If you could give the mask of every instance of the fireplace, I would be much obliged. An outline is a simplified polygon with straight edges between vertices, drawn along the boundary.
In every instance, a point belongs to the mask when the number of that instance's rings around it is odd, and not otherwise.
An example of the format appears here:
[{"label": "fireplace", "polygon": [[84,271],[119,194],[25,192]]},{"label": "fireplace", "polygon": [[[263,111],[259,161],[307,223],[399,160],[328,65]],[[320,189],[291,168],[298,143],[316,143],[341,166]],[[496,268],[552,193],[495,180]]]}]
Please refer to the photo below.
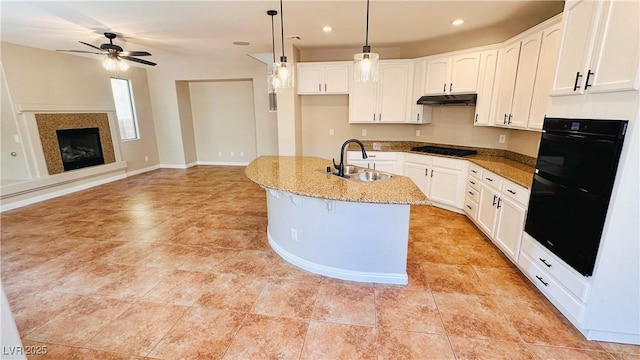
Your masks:
[{"label": "fireplace", "polygon": [[100,132],[98,128],[76,128],[72,129],[60,129],[56,130],[59,148],[64,170],[65,171],[73,170],[91,166],[105,164],[100,137]]}]

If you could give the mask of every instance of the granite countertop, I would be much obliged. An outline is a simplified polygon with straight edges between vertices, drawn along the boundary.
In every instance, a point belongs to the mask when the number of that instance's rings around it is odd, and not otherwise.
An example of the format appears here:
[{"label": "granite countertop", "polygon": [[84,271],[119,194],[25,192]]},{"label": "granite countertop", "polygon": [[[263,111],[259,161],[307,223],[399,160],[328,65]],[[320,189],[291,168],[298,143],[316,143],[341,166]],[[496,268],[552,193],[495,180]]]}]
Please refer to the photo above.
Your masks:
[{"label": "granite countertop", "polygon": [[245,173],[250,180],[266,188],[276,189],[299,195],[332,200],[369,203],[390,204],[429,205],[429,200],[409,177],[395,175],[391,178],[369,183],[364,183],[341,178],[324,172],[327,166],[332,166],[330,160],[314,157],[280,156],[260,156],[249,164],[246,168]]},{"label": "granite countertop", "polygon": [[[404,141],[371,141],[363,141],[366,151],[384,151],[405,152],[423,155],[447,157],[458,159],[467,160],[513,182],[530,190],[532,182],[535,168],[536,158],[531,157],[506,150],[469,147],[465,146],[431,143]],[[411,151],[411,147],[423,146],[428,145],[476,150],[479,154],[459,157]],[[348,150],[359,150],[359,147],[350,144]],[[378,146],[374,149],[374,142]]]}]

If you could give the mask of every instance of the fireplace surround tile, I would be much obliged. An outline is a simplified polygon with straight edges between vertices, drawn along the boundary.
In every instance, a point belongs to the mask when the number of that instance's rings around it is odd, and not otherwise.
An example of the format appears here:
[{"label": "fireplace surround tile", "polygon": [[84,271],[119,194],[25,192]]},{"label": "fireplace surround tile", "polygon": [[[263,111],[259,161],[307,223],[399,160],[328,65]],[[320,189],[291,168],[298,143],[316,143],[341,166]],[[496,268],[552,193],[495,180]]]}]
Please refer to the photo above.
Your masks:
[{"label": "fireplace surround tile", "polygon": [[64,167],[60,153],[56,130],[61,129],[71,129],[95,127],[99,129],[105,165],[116,161],[107,113],[55,113],[53,114],[35,114],[39,135],[43,150],[48,172],[50,175],[64,173]]}]

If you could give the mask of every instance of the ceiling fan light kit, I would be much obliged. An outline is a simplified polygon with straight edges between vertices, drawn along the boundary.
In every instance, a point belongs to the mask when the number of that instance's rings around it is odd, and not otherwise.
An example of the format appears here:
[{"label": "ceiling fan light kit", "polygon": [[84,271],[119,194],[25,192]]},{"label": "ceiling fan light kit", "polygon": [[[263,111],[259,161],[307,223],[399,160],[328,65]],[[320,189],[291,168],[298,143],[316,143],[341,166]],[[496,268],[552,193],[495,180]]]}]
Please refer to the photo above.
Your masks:
[{"label": "ceiling fan light kit", "polygon": [[373,81],[374,83],[378,78],[378,67],[379,55],[376,53],[372,53],[368,41],[369,19],[369,0],[367,0],[366,23],[366,29],[365,44],[363,47],[363,52],[354,55],[354,81],[363,82]]},{"label": "ceiling fan light kit", "polygon": [[109,43],[101,44],[99,48],[86,42],[78,41],[81,43],[99,51],[99,52],[94,51],[72,50],[58,50],[56,51],[66,52],[85,53],[102,55],[106,55],[106,58],[103,62],[103,67],[109,71],[125,71],[129,68],[129,64],[123,60],[134,61],[145,65],[154,66],[157,64],[155,63],[134,57],[135,56],[152,56],[148,51],[124,51],[123,48],[117,45],[113,44],[113,40],[118,36],[115,33],[107,32],[103,34],[109,41]]},{"label": "ceiling fan light kit", "polygon": [[280,0],[281,31],[282,55],[280,58],[280,62],[274,63],[273,68],[273,84],[276,90],[277,91],[286,88],[292,88],[294,85],[294,68],[292,63],[288,63],[285,55],[284,48],[284,30],[283,9],[282,0]]}]

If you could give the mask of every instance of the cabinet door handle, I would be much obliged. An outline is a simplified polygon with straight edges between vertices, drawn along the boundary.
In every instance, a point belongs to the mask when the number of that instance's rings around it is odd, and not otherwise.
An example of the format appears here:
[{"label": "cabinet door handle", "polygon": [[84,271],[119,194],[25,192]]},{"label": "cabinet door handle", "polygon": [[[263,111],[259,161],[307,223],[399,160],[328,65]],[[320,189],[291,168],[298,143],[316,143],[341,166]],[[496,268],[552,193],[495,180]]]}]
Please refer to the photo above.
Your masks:
[{"label": "cabinet door handle", "polygon": [[428,176],[428,168],[425,168],[425,176]]},{"label": "cabinet door handle", "polygon": [[475,173],[473,174],[477,173],[477,171],[472,169],[471,172]]},{"label": "cabinet door handle", "polygon": [[501,198],[498,198],[497,209],[501,208],[501,204],[502,200]]},{"label": "cabinet door handle", "polygon": [[449,92],[453,91],[452,90],[452,83],[450,83]]},{"label": "cabinet door handle", "polygon": [[495,206],[496,204],[497,197],[495,194],[493,197],[493,202],[492,206]]},{"label": "cabinet door handle", "polygon": [[486,177],[485,178],[485,179],[491,182],[493,181],[493,179]]},{"label": "cabinet door handle", "polygon": [[585,90],[589,87],[593,86],[589,84],[589,80],[591,76],[596,74],[592,72],[591,71],[589,68],[588,73],[585,82]]},{"label": "cabinet door handle", "polygon": [[506,124],[507,116],[506,112],[504,115],[503,122],[503,124]]},{"label": "cabinet door handle", "polygon": [[543,280],[543,278],[537,275],[535,276],[544,286],[548,286],[548,283]]},{"label": "cabinet door handle", "polygon": [[510,189],[507,189],[507,193],[508,192],[514,195],[516,194],[516,192]]},{"label": "cabinet door handle", "polygon": [[381,113],[378,114],[379,116],[378,120],[381,121]]},{"label": "cabinet door handle", "polygon": [[431,173],[431,177],[433,177],[433,173],[434,171],[432,168]]},{"label": "cabinet door handle", "polygon": [[546,260],[547,259],[539,258],[540,261],[545,265],[550,268],[551,266],[552,268],[552,265],[547,263]]},{"label": "cabinet door handle", "polygon": [[420,121],[420,115],[418,112],[417,117],[417,121]]},{"label": "cabinet door handle", "polygon": [[377,157],[377,155],[368,155],[369,158],[373,158]]},{"label": "cabinet door handle", "polygon": [[472,184],[474,185],[477,184],[473,181],[468,181]]},{"label": "cabinet door handle", "polygon": [[322,91],[321,88],[321,84],[318,84],[318,89],[319,87],[318,91],[321,92]]},{"label": "cabinet door handle", "polygon": [[327,89],[327,85],[325,82],[324,86],[324,90],[326,93]]},{"label": "cabinet door handle", "polygon": [[469,205],[466,205],[467,208],[471,209],[473,208]]},{"label": "cabinet door handle", "polygon": [[575,81],[573,91],[575,91],[580,88],[578,85],[578,83],[579,79],[583,76],[579,73],[581,72],[577,72]]},{"label": "cabinet door handle", "polygon": [[475,122],[478,122],[478,114],[475,114]]},{"label": "cabinet door handle", "polygon": [[471,191],[468,191],[469,194],[473,196],[475,194]]},{"label": "cabinet door handle", "polygon": [[446,92],[446,83],[444,83],[443,86],[443,92]]},{"label": "cabinet door handle", "polygon": [[507,124],[511,124],[512,114],[509,114]]}]

